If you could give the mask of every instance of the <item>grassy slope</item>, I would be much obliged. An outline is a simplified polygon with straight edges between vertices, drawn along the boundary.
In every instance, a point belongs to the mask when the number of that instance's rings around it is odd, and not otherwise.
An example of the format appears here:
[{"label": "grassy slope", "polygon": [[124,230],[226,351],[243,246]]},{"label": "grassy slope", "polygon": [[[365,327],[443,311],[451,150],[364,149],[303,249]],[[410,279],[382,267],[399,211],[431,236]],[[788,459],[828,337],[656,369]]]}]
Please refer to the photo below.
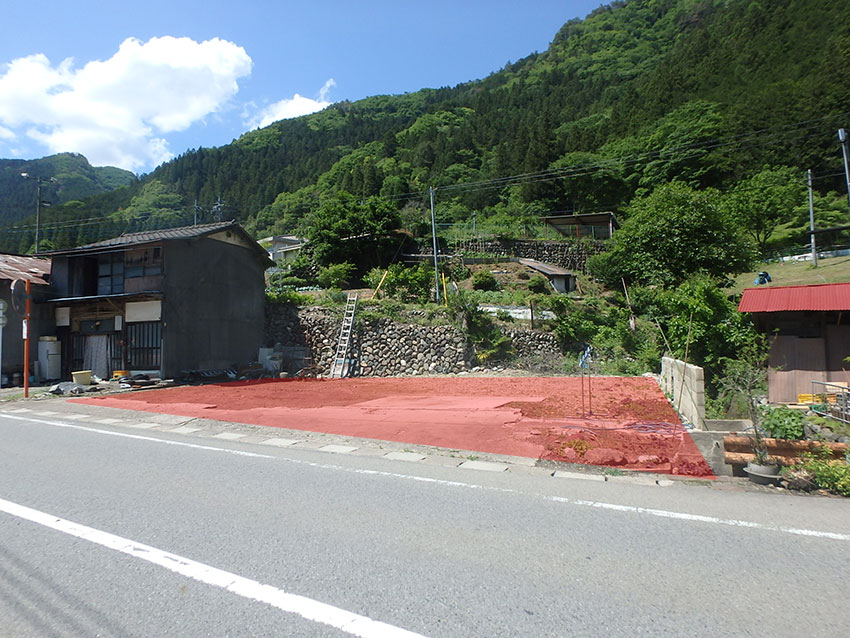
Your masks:
[{"label": "grassy slope", "polygon": [[739,293],[745,288],[755,287],[753,283],[757,273],[762,270],[766,270],[771,276],[773,286],[784,286],[829,283],[850,282],[850,255],[819,260],[818,268],[814,268],[809,262],[774,262],[761,264],[757,271],[742,274],[737,276],[730,292]]}]

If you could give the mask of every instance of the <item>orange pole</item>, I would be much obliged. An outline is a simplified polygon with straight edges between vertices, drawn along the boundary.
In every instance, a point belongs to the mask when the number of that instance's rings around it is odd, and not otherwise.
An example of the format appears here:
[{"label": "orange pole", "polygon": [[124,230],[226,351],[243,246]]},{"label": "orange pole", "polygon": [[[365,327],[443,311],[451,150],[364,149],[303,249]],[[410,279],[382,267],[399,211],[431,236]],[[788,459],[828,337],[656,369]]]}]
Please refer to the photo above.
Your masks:
[{"label": "orange pole", "polygon": [[25,283],[26,297],[24,329],[24,397],[28,399],[29,393],[29,368],[30,346],[30,340],[29,336],[30,330],[30,315],[31,311],[30,300],[30,281],[27,279]]}]

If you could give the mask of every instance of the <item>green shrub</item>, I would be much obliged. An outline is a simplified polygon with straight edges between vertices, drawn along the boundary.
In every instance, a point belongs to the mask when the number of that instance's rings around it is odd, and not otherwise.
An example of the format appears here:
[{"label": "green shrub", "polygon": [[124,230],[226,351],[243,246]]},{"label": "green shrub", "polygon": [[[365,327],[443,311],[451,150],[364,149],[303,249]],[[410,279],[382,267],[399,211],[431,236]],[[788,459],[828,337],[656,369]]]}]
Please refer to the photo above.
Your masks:
[{"label": "green shrub", "polygon": [[307,286],[308,282],[305,279],[298,277],[286,275],[285,273],[276,273],[270,277],[269,287],[280,287],[278,288],[289,287],[294,288]]},{"label": "green shrub", "polygon": [[544,277],[540,275],[535,275],[528,281],[528,290],[533,293],[538,294],[549,294],[551,290],[548,280]]},{"label": "green shrub", "polygon": [[[433,296],[434,277],[433,268],[423,262],[415,266],[409,267],[402,264],[394,264],[389,267],[381,289],[383,293],[404,302],[412,302],[425,303]],[[370,287],[376,287],[384,272],[373,270],[366,277],[370,281],[378,281]]]},{"label": "green shrub", "polygon": [[271,290],[266,290],[266,299],[272,303],[303,305],[308,305],[311,301],[311,297],[297,292],[291,288],[281,288],[283,289]]},{"label": "green shrub", "polygon": [[491,291],[496,291],[500,288],[494,276],[490,271],[482,270],[472,276],[472,285],[474,290]]},{"label": "green shrub", "polygon": [[761,426],[770,437],[774,438],[794,440],[799,440],[804,438],[804,425],[805,417],[802,412],[787,407],[781,406],[782,407],[763,408],[761,416]]},{"label": "green shrub", "polygon": [[803,453],[804,462],[791,468],[792,472],[805,472],[817,487],[844,496],[850,496],[850,463],[846,460],[833,460],[830,448],[823,447],[814,453]]},{"label": "green shrub", "polygon": [[351,277],[355,270],[355,266],[348,262],[337,264],[332,264],[320,269],[317,278],[319,285],[325,288],[342,288],[347,286]]},{"label": "green shrub", "polygon": [[466,279],[470,276],[470,269],[464,264],[462,260],[458,260],[451,265],[449,275],[452,280],[456,282],[462,281]]},{"label": "green shrub", "polygon": [[481,362],[506,359],[515,353],[511,339],[499,330],[489,315],[478,308],[477,303],[471,295],[462,292],[451,298],[451,308],[461,320],[463,329],[468,335],[474,346],[476,355]]}]

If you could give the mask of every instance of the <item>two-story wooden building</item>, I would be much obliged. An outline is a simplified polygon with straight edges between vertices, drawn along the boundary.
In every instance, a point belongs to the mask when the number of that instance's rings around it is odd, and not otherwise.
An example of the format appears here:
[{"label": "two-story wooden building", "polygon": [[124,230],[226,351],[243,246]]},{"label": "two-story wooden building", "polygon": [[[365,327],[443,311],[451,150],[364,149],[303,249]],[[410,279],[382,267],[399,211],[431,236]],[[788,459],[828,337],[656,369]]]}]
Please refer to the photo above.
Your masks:
[{"label": "two-story wooden building", "polygon": [[264,316],[264,270],[273,265],[266,252],[236,222],[224,222],[134,233],[52,254],[51,286],[57,336],[62,343],[64,378],[73,370],[89,369],[100,378],[109,378],[117,370],[173,377],[187,371],[227,368],[256,361],[262,340]]}]

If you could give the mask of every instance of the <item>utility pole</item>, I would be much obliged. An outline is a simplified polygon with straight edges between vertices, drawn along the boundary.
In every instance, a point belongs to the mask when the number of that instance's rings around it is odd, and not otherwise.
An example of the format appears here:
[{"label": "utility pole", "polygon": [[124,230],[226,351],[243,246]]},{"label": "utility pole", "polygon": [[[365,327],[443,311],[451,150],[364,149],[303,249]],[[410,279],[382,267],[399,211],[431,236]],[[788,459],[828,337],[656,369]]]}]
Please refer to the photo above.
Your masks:
[{"label": "utility pole", "polygon": [[[39,253],[40,225],[41,192],[41,186],[43,182],[56,182],[57,180],[52,177],[48,179],[32,176],[25,172],[19,174],[25,179],[35,179],[37,187],[36,208],[36,222],[35,233],[34,252]],[[44,203],[49,205],[49,201]]]},{"label": "utility pole", "polygon": [[810,233],[811,254],[813,266],[817,267],[818,263],[818,259],[816,246],[814,217],[813,200],[812,177],[812,172],[810,168],[807,171],[808,199],[809,203]]},{"label": "utility pole", "polygon": [[433,248],[433,253],[435,273],[435,300],[438,305],[440,301],[439,270],[438,265],[437,243],[435,215],[435,190],[433,186],[429,186],[431,217],[432,230]]},{"label": "utility pole", "polygon": [[848,142],[846,129],[842,128],[838,130],[838,137],[842,147],[846,184],[848,195],[848,203],[850,203],[850,154],[848,154]]}]

